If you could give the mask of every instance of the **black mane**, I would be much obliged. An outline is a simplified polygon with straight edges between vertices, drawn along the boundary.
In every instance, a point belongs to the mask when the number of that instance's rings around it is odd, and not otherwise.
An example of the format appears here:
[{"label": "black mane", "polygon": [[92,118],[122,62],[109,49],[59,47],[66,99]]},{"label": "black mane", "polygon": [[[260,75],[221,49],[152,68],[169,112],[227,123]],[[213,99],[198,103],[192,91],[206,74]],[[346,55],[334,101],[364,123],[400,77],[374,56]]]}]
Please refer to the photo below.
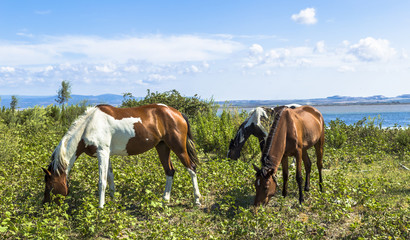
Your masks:
[{"label": "black mane", "polygon": [[274,167],[272,160],[269,155],[269,151],[270,151],[273,138],[275,135],[279,121],[283,112],[287,107],[285,106],[279,106],[281,107],[277,107],[274,109],[275,113],[274,120],[271,126],[268,137],[267,138],[266,143],[263,150],[261,160],[263,173],[267,170],[275,168]]}]

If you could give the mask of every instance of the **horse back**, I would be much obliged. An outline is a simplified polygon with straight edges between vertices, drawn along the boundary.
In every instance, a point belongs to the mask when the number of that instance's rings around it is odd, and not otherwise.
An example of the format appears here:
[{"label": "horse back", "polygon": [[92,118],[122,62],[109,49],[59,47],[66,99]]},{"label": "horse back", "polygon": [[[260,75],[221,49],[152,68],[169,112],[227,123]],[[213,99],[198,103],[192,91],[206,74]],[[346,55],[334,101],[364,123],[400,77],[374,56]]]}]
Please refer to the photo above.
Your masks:
[{"label": "horse back", "polygon": [[324,133],[324,120],[322,115],[316,108],[309,106],[303,106],[293,109],[288,109],[292,118],[294,122],[294,128],[295,126],[294,132],[297,134],[298,142],[303,145],[303,148],[308,148],[316,143],[323,137]]},{"label": "horse back", "polygon": [[98,105],[97,107],[100,111],[92,124],[89,124],[89,128],[86,133],[89,144],[98,145],[104,141],[108,141],[103,143],[110,146],[112,154],[119,155],[131,155],[143,153],[155,146],[161,141],[165,140],[167,136],[173,135],[175,131],[187,132],[187,124],[181,113],[174,108],[161,104],[151,104],[145,106],[129,108],[118,108],[108,105]]}]

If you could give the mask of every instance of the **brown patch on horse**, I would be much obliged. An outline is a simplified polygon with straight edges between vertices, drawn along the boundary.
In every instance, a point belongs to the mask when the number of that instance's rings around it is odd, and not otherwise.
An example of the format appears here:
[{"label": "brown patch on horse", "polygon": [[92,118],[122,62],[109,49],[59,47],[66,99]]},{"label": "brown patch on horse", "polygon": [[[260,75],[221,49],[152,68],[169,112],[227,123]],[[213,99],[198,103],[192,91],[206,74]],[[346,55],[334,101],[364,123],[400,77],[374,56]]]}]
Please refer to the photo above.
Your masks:
[{"label": "brown patch on horse", "polygon": [[81,139],[78,145],[76,152],[76,156],[77,158],[83,153],[85,153],[90,156],[95,156],[95,155],[97,151],[97,147],[93,145],[90,145],[86,146],[84,141],[85,140]]},{"label": "brown patch on horse", "polygon": [[[154,106],[157,108],[160,107],[165,107],[164,105],[153,104],[136,107],[128,108],[117,108],[110,105],[103,104],[101,105],[97,105],[96,107],[108,115],[113,117],[114,119],[119,120],[126,118],[137,117],[139,117],[138,114],[143,114],[143,112],[147,112],[147,113],[151,110],[155,109]],[[177,111],[177,110],[170,107],[166,107],[171,109]]]},{"label": "brown patch on horse", "polygon": [[155,145],[159,143],[161,138],[160,139],[159,133],[156,133],[153,131],[156,134],[150,134],[144,129],[141,128],[141,123],[136,122],[138,123],[134,123],[134,127],[135,137],[130,138],[126,146],[126,150],[129,156],[130,155],[135,155],[140,154],[152,148],[151,146]]},{"label": "brown patch on horse", "polygon": [[[68,188],[67,177],[65,171],[61,171],[61,173],[55,172],[52,168],[51,163],[48,168],[49,169],[42,168],[45,174],[45,189],[43,203],[51,202],[51,192],[55,195],[59,194],[63,196],[67,196],[69,192]],[[59,202],[59,197],[58,196],[53,200],[58,204]]]}]

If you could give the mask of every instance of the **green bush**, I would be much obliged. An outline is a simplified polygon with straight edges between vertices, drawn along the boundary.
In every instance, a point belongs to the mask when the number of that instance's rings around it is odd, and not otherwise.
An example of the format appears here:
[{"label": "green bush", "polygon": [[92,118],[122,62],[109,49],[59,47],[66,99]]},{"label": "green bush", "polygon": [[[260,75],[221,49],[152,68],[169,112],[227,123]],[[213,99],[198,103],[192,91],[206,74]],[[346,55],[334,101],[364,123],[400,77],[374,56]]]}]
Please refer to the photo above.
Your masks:
[{"label": "green bush", "polygon": [[147,95],[142,99],[138,100],[129,93],[124,94],[124,99],[121,106],[124,107],[133,107],[156,103],[161,103],[172,107],[187,115],[190,119],[194,117],[201,112],[216,111],[218,106],[214,104],[213,100],[208,101],[199,99],[199,96],[195,95],[192,97],[185,97],[180,94],[177,90],[172,90],[161,93],[155,92],[151,92],[148,88]]},{"label": "green bush", "polygon": [[330,121],[326,130],[326,142],[328,147],[331,147],[339,149],[346,142],[347,138],[347,126],[344,122],[339,119],[334,120],[336,121]]},{"label": "green bush", "polygon": [[409,150],[410,150],[410,128],[407,128],[398,132],[395,139],[398,144],[400,149],[404,150],[402,151]]}]

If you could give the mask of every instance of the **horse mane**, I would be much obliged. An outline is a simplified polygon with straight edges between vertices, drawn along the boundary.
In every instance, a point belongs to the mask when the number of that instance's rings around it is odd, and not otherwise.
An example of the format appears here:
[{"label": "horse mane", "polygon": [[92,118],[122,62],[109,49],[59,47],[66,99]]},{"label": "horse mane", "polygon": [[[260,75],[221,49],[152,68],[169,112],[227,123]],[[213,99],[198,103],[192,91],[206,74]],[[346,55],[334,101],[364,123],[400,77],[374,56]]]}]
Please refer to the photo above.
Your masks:
[{"label": "horse mane", "polygon": [[281,116],[283,112],[287,107],[285,106],[279,106],[281,107],[277,107],[274,109],[275,113],[274,119],[272,124],[263,150],[261,159],[262,165],[262,169],[269,170],[267,169],[272,169],[274,168],[274,164],[272,160],[269,156],[269,152],[271,148],[271,145],[277,129]]},{"label": "horse mane", "polygon": [[48,170],[56,172],[60,175],[60,171],[64,171],[66,170],[70,160],[66,157],[67,150],[72,151],[76,151],[77,146],[80,141],[86,126],[87,121],[92,114],[99,108],[97,107],[88,107],[85,112],[81,115],[75,120],[61,140],[59,144],[55,149],[51,157],[51,161],[49,165]]},{"label": "horse mane", "polygon": [[246,125],[243,127],[246,127],[250,125],[252,123],[256,123],[256,125],[261,126],[261,122],[260,121],[261,117],[265,117],[268,118],[268,116],[266,113],[265,109],[261,107],[257,107],[250,111],[248,118],[243,122],[246,122]]}]

